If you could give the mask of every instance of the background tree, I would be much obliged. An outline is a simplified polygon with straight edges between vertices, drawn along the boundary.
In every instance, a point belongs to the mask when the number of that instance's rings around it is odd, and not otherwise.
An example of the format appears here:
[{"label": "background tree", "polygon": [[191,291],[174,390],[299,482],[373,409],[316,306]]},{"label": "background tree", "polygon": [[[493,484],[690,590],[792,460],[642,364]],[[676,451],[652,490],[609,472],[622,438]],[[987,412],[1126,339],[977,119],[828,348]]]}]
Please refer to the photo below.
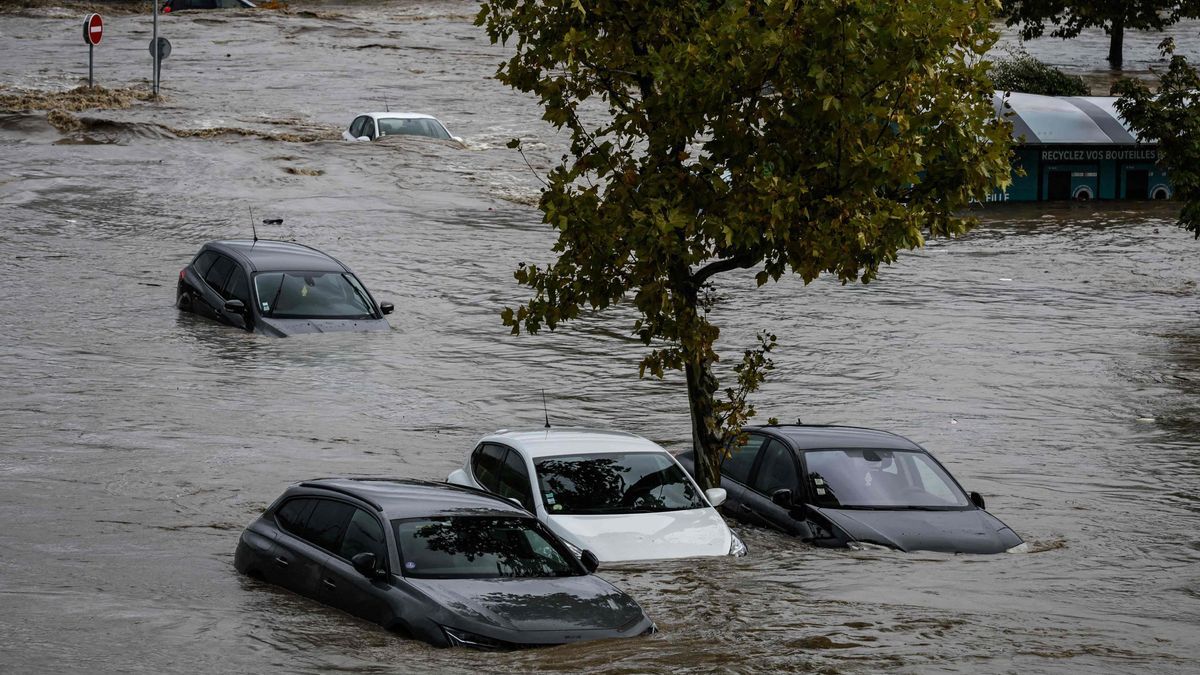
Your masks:
[{"label": "background tree", "polygon": [[1170,66],[1159,83],[1157,95],[1144,81],[1123,78],[1114,87],[1114,93],[1121,95],[1115,107],[1142,139],[1157,139],[1160,165],[1166,169],[1172,185],[1175,199],[1183,201],[1178,225],[1200,237],[1200,74],[1182,55],[1174,55],[1173,40],[1167,39],[1160,46],[1164,55],[1171,55]]},{"label": "background tree", "polygon": [[1123,64],[1123,43],[1125,30],[1163,30],[1185,17],[1195,17],[1198,13],[1196,0],[1001,0],[1008,27],[1020,24],[1021,36],[1027,40],[1043,36],[1048,23],[1052,27],[1051,36],[1067,39],[1076,37],[1086,28],[1102,28],[1110,37],[1110,46],[1107,60],[1113,70],[1120,70]]},{"label": "background tree", "polygon": [[899,250],[922,246],[926,235],[962,234],[972,224],[960,212],[1009,180],[1009,129],[996,118],[983,56],[995,42],[987,0],[775,0],[648,0],[632,3],[609,0],[487,0],[476,18],[494,42],[514,40],[515,54],[496,71],[501,82],[539,97],[547,122],[570,133],[570,152],[550,172],[539,204],[545,221],[557,229],[556,260],[546,266],[522,264],[514,276],[533,293],[525,305],[502,312],[513,333],[555,328],[586,309],[601,310],[626,301],[640,314],[630,327],[651,350],[640,363],[641,376],[683,370],[688,391],[698,478],[703,488],[717,484],[719,461],[728,442],[744,441],[740,425],[755,413],[745,398],[764,378],[775,337],[763,333],[736,368],[738,384],[719,401],[717,327],[709,321],[714,276],[738,269],[755,270],[759,286],[792,271],[807,283],[826,272],[845,282],[874,280],[880,265],[895,261]]}]

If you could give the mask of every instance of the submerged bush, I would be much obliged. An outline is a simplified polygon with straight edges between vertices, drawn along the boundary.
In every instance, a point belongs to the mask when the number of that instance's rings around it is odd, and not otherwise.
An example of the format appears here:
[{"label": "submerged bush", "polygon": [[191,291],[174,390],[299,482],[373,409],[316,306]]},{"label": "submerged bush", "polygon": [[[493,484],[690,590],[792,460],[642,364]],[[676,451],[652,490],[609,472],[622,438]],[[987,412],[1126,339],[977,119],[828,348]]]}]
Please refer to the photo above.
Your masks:
[{"label": "submerged bush", "polygon": [[1056,96],[1087,96],[1091,92],[1081,77],[1066,74],[1059,70],[1042,62],[1025,52],[1013,53],[1010,58],[994,61],[990,69],[990,75],[997,90]]}]

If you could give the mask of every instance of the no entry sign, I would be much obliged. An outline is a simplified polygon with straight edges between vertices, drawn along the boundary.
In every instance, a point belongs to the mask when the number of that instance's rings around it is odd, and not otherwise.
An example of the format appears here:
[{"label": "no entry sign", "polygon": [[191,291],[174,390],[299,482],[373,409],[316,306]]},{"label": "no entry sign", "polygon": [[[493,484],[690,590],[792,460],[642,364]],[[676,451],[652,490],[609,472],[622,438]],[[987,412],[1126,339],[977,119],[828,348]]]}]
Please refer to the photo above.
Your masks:
[{"label": "no entry sign", "polygon": [[103,22],[102,18],[99,14],[93,13],[86,16],[84,21],[83,32],[84,39],[87,44],[93,46],[100,43],[103,35]]}]

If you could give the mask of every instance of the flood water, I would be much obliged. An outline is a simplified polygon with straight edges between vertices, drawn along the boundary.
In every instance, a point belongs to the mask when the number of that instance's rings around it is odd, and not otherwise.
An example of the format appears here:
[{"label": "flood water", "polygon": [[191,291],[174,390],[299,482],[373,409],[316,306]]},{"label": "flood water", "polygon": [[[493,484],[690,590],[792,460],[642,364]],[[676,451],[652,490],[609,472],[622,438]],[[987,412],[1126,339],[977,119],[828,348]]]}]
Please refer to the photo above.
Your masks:
[{"label": "flood water", "polygon": [[[397,2],[273,11],[193,12],[163,17],[160,28],[175,46],[163,72],[165,101],[121,110],[84,112],[63,132],[41,112],[0,114],[0,672],[651,672],[766,671],[1193,672],[1200,639],[1200,339],[1198,243],[1173,226],[1174,212],[1160,205],[1042,206],[988,210],[974,234],[909,253],[867,288],[789,279],[755,290],[751,276],[720,277],[722,346],[733,357],[763,328],[778,334],[777,368],[757,398],[763,416],[884,427],[923,443],[1034,547],[1027,555],[871,554],[815,549],[767,531],[737,527],[752,552],[746,558],[609,567],[602,574],[638,599],[661,631],[649,638],[500,654],[437,650],[236,574],[231,560],[240,530],[292,481],[351,473],[445,479],[481,435],[502,427],[541,426],[544,388],[552,423],[627,429],[679,450],[689,439],[683,380],[638,381],[635,368],[644,348],[628,334],[632,313],[621,309],[534,337],[507,335],[497,313],[525,297],[511,277],[518,261],[548,261],[554,235],[531,206],[539,183],[505,141],[521,136],[534,166],[547,167],[566,142],[541,121],[536,103],[488,78],[504,54],[471,25],[472,4]],[[250,236],[250,211],[286,222],[258,234],[313,244],[352,265],[379,299],[396,303],[391,333],[269,339],[182,315],[172,306],[178,272],[208,239]],[[9,88],[68,89],[87,75],[76,10],[0,15],[0,82]],[[142,84],[150,75],[148,16],[112,15],[96,54],[98,83],[111,88]],[[402,139],[363,145],[336,140],[355,113],[385,107],[436,113],[467,146]],[[197,129],[239,129],[206,137]]]}]

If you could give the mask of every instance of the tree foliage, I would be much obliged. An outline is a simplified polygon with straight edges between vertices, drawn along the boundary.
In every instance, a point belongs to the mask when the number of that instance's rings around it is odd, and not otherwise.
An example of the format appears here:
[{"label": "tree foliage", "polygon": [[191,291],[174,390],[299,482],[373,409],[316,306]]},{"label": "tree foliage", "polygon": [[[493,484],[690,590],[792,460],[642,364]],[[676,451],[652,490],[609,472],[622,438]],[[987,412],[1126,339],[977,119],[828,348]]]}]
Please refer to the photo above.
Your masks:
[{"label": "tree foliage", "polygon": [[1013,54],[1009,58],[994,60],[989,73],[994,85],[998,90],[1054,96],[1087,96],[1091,92],[1080,76],[1067,75],[1058,69],[1043,63],[1024,51]]},{"label": "tree foliage", "polygon": [[1159,163],[1166,169],[1173,187],[1175,198],[1183,202],[1178,225],[1200,237],[1200,75],[1184,56],[1173,54],[1173,42],[1168,39],[1161,46],[1165,55],[1171,55],[1170,65],[1159,84],[1156,95],[1144,81],[1124,78],[1114,86],[1114,93],[1121,95],[1115,107],[1141,138],[1158,140]]},{"label": "tree foliage", "polygon": [[1009,180],[1009,126],[996,118],[983,56],[994,43],[990,0],[728,0],[646,0],[635,4],[610,0],[485,0],[477,19],[494,42],[511,43],[515,53],[496,71],[501,82],[539,97],[545,120],[570,134],[570,151],[550,172],[539,204],[545,222],[557,229],[556,261],[544,266],[522,264],[514,276],[533,292],[526,304],[503,311],[503,321],[515,333],[553,329],[581,314],[627,301],[639,312],[630,328],[650,349],[639,367],[642,377],[682,369],[687,382],[701,486],[714,485],[724,444],[741,439],[740,424],[754,414],[745,397],[761,383],[775,339],[766,333],[746,352],[724,402],[717,400],[718,327],[709,322],[714,275],[739,269],[752,270],[759,286],[793,271],[807,283],[826,273],[846,282],[868,282],[901,251],[921,246],[927,236],[956,235],[970,228],[962,210]]},{"label": "tree foliage", "polygon": [[1108,60],[1112,68],[1121,69],[1123,61],[1123,38],[1125,30],[1163,30],[1185,17],[1195,17],[1197,13],[1197,0],[1002,0],[1003,12],[1006,16],[1006,26],[1019,25],[1022,37],[1027,40],[1044,36],[1048,23],[1051,28],[1050,36],[1068,39],[1076,37],[1086,28],[1101,28],[1111,37]]}]

